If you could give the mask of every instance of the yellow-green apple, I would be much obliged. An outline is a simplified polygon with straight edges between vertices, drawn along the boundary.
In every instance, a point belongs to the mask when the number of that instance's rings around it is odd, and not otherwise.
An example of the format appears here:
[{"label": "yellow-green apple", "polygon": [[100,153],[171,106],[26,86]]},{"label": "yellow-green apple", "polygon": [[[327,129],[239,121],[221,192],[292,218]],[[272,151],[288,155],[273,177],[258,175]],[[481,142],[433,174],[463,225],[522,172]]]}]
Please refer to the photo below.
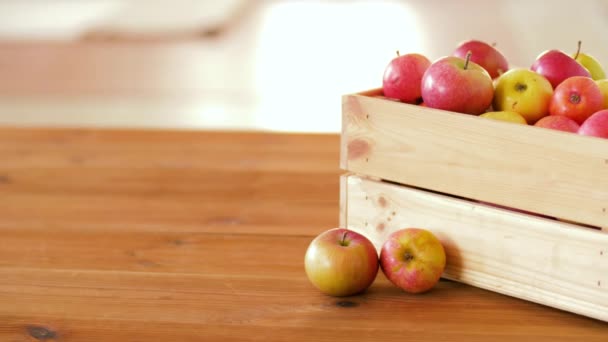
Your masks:
[{"label": "yellow-green apple", "polygon": [[566,116],[581,124],[594,113],[603,108],[603,96],[597,84],[591,78],[578,76],[568,78],[564,81],[555,89],[554,94],[551,100],[549,111],[551,115]]},{"label": "yellow-green apple", "polygon": [[588,70],[590,74],[592,79],[597,80],[606,78],[606,75],[602,66],[593,56],[586,54],[581,52],[581,46],[582,42],[578,40],[578,45],[577,52],[572,56],[576,61]]},{"label": "yellow-green apple", "polygon": [[427,107],[469,114],[477,115],[483,113],[490,105],[492,101],[494,89],[491,77],[485,69],[475,63],[470,61],[470,52],[465,59],[452,56],[443,57],[432,63],[423,76],[422,81],[422,97]]},{"label": "yellow-green apple", "polygon": [[383,92],[385,97],[412,104],[421,102],[421,80],[424,73],[432,63],[425,56],[415,53],[400,55],[397,51],[397,56],[386,66],[383,76]]},{"label": "yellow-green apple", "polygon": [[608,138],[608,110],[601,110],[591,115],[581,126],[578,133],[582,135],[598,137],[603,138]]},{"label": "yellow-green apple", "polygon": [[377,251],[371,241],[361,234],[342,228],[335,228],[326,231],[317,236],[310,244],[305,255],[305,271],[308,278],[313,285],[323,293],[334,296],[348,296],[362,292],[372,284],[376,277],[379,267]]},{"label": "yellow-green apple", "polygon": [[608,79],[600,79],[602,80],[597,80],[596,83],[600,89],[603,95],[603,107],[604,109],[608,109]]},{"label": "yellow-green apple", "polygon": [[460,43],[452,55],[458,57],[465,59],[468,52],[472,52],[471,60],[485,69],[489,74],[492,79],[496,78],[509,69],[508,62],[504,55],[492,45],[490,45],[482,41],[476,40],[469,40]]},{"label": "yellow-green apple", "polygon": [[576,133],[578,132],[580,126],[577,122],[570,118],[565,116],[559,116],[551,115],[543,118],[536,122],[535,126],[540,127],[567,132]]},{"label": "yellow-green apple", "polygon": [[516,112],[512,111],[492,111],[479,115],[482,117],[495,120],[502,121],[519,124],[527,125],[526,119],[520,114]]},{"label": "yellow-green apple", "polygon": [[382,271],[391,282],[405,291],[411,293],[421,293],[430,290],[439,280],[444,270],[446,263],[446,257],[444,249],[441,243],[435,235],[428,230],[417,228],[406,228],[394,232],[390,234],[387,240],[383,243],[380,255],[380,263]]},{"label": "yellow-green apple", "polygon": [[566,79],[575,76],[582,76],[591,78],[589,71],[574,59],[563,52],[558,50],[548,50],[539,55],[531,67],[531,70],[543,75],[551,84],[554,89],[562,82]]},{"label": "yellow-green apple", "polygon": [[499,111],[514,111],[520,113],[526,120],[529,124],[533,124],[541,118],[548,115],[550,102],[553,94],[553,89],[549,81],[543,76],[530,70],[521,68],[516,68],[508,71],[501,76],[496,83],[493,105],[494,110]]}]

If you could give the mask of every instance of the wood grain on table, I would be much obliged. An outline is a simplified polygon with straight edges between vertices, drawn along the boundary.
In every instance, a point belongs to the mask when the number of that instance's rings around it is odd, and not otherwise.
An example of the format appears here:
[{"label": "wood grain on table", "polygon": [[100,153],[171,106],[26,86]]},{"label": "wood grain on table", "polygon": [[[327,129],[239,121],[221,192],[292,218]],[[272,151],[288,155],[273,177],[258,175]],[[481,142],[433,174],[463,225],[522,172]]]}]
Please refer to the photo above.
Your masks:
[{"label": "wood grain on table", "polygon": [[0,341],[332,341],[343,340],[476,341],[606,341],[608,327],[606,323],[453,282],[441,281],[435,289],[425,295],[408,295],[391,285],[381,274],[366,294],[341,299],[323,296],[310,285],[303,271],[303,257],[309,242],[317,234],[338,224],[339,203],[339,138],[335,135],[276,134],[270,133],[1,128],[0,141]]}]

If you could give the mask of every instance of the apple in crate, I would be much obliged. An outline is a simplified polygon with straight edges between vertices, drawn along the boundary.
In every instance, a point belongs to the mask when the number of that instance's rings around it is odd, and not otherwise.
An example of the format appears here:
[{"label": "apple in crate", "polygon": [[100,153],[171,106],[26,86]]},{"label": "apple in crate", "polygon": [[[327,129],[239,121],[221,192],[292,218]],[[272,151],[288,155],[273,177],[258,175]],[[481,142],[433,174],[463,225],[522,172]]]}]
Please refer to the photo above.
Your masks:
[{"label": "apple in crate", "polygon": [[391,282],[405,291],[411,293],[421,293],[430,290],[439,280],[444,270],[446,263],[446,257],[444,249],[440,241],[428,230],[417,228],[407,228],[393,232],[384,243],[381,250],[380,259],[380,263],[382,271]]},{"label": "apple in crate", "polygon": [[385,97],[412,104],[421,103],[421,80],[424,73],[432,63],[425,56],[415,53],[400,55],[397,51],[397,56],[389,63],[385,69],[383,77],[383,93]]},{"label": "apple in crate", "polygon": [[592,79],[596,80],[605,79],[606,75],[602,66],[593,56],[586,54],[581,52],[582,41],[578,41],[578,45],[577,52],[572,56],[576,61],[588,70],[590,74]]},{"label": "apple in crate", "polygon": [[580,127],[580,125],[575,121],[565,116],[547,116],[536,122],[535,126],[540,127],[556,130],[562,131],[566,132],[577,133]]},{"label": "apple in crate", "polygon": [[549,114],[549,107],[553,93],[553,89],[549,81],[543,76],[535,72],[522,68],[510,69],[497,80],[493,103],[494,110],[499,111],[514,111],[520,113],[526,120],[529,124],[533,124],[541,118]]},{"label": "apple in crate", "polygon": [[335,228],[326,231],[317,236],[310,244],[305,255],[305,272],[312,284],[323,293],[334,296],[348,296],[362,292],[372,284],[376,277],[379,267],[378,254],[372,242],[364,236],[356,232],[341,228]]},{"label": "apple in crate", "polygon": [[563,52],[558,50],[548,50],[539,55],[531,67],[531,70],[543,75],[551,84],[554,89],[565,80],[568,78],[576,76],[582,76],[591,78],[589,71],[574,59]]},{"label": "apple in crate", "polygon": [[603,108],[603,96],[599,87],[591,78],[579,76],[575,76],[567,79],[560,84],[555,90],[551,102],[549,110],[551,115],[557,115],[566,116],[581,124],[594,113]]},{"label": "apple in crate", "polygon": [[457,112],[461,113],[478,115],[485,112],[489,107],[492,101],[494,90],[492,79],[486,70],[482,67],[475,63],[470,61],[471,53],[469,53],[466,59],[452,56],[443,57],[434,62],[426,71],[422,79],[422,97],[424,102],[427,107]]},{"label": "apple in crate", "polygon": [[582,135],[598,137],[603,138],[608,138],[608,110],[601,110],[591,115],[581,126],[578,133]]},{"label": "apple in crate", "polygon": [[509,69],[508,62],[504,55],[493,46],[478,40],[469,40],[460,43],[457,47],[453,54],[453,56],[459,57],[465,59],[468,52],[472,52],[471,60],[485,69],[493,79],[498,77]]},{"label": "apple in crate", "polygon": [[527,125],[526,119],[520,114],[516,112],[512,111],[492,111],[479,115],[481,117],[494,120],[507,122],[512,123]]},{"label": "apple in crate", "polygon": [[602,91],[604,101],[603,103],[603,107],[604,109],[608,109],[608,79],[600,79],[602,80],[597,80],[596,83],[600,89],[601,93]]}]

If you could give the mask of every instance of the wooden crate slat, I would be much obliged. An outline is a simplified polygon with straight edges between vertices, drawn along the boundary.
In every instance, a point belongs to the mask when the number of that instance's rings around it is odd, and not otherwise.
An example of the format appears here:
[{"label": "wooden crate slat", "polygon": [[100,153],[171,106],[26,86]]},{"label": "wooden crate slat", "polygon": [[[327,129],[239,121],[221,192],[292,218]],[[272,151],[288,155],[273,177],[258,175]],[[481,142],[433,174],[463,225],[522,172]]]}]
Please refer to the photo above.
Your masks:
[{"label": "wooden crate slat", "polygon": [[361,94],[345,95],[343,99],[343,115],[341,167],[348,171],[433,190],[545,214],[600,227],[608,227],[608,140],[528,126],[523,126],[400,103],[376,97],[377,91],[370,91]]},{"label": "wooden crate slat", "polygon": [[419,227],[429,229],[438,236],[446,248],[447,256],[447,266],[444,277],[482,288],[602,320],[608,321],[608,232],[492,207],[474,202],[399,185],[368,179],[354,175],[344,175],[341,184],[342,215],[341,222],[350,229],[361,232],[370,238],[378,249],[392,231],[407,227]]}]

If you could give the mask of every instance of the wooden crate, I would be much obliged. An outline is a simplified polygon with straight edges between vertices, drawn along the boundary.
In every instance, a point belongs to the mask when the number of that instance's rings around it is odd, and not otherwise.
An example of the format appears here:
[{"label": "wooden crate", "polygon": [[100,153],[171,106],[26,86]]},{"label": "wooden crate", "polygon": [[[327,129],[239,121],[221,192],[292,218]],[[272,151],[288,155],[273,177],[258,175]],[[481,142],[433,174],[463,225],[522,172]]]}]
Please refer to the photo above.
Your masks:
[{"label": "wooden crate", "polygon": [[608,140],[528,126],[511,124],[477,117],[405,104],[374,97],[380,91],[344,96],[341,162],[342,168],[351,172],[456,195],[531,211],[600,227],[608,226]]},{"label": "wooden crate", "polygon": [[[608,227],[608,141],[529,126],[523,126],[395,102],[378,97],[378,90],[344,96],[341,165],[349,173],[341,178],[341,225],[366,234],[378,248],[392,231],[407,227],[421,227],[434,231],[446,248],[448,261],[444,277],[497,292],[603,320],[608,322],[608,233],[598,227]],[[576,224],[495,207],[478,201],[494,203],[580,223]]]}]

